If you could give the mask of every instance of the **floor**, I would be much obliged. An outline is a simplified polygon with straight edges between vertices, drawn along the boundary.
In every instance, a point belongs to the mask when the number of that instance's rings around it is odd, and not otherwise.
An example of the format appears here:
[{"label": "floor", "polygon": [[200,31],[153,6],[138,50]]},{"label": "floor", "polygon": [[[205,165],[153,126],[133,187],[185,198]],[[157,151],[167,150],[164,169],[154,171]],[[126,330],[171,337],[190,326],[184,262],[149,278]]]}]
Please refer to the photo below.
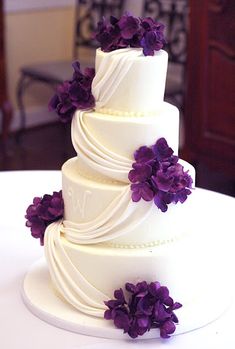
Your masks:
[{"label": "floor", "polygon": [[[76,155],[71,142],[70,129],[70,125],[65,125],[61,123],[55,123],[26,130],[21,136],[19,141],[17,141],[15,135],[11,136],[8,143],[7,155],[5,157],[0,151],[0,170],[59,170],[64,162],[68,159]],[[196,185],[200,187],[226,194],[235,197],[235,181],[226,177],[222,174],[213,172],[201,165],[196,170],[198,175]]]},{"label": "floor", "polygon": [[12,135],[9,140],[7,150],[7,156],[4,157],[0,155],[0,170],[59,170],[64,162],[68,159],[76,155],[71,143],[70,130],[70,125],[65,125],[59,122],[60,123],[55,123],[41,126],[26,130],[25,132],[21,134],[18,141],[16,135]]}]

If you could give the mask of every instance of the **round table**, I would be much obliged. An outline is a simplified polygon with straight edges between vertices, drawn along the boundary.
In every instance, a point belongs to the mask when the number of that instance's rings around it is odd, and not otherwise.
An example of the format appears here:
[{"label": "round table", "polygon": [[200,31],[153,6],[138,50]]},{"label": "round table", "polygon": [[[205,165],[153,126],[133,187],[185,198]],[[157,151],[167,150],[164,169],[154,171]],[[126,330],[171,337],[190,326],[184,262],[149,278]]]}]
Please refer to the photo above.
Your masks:
[{"label": "round table", "polygon": [[[13,171],[11,172],[0,172],[0,230],[1,234],[0,255],[0,337],[1,349],[17,349],[21,348],[28,349],[49,349],[53,348],[60,349],[108,349],[140,348],[149,349],[153,348],[166,349],[170,348],[179,349],[212,349],[235,348],[235,336],[233,332],[235,305],[234,301],[221,317],[212,323],[200,329],[181,335],[174,336],[168,340],[134,340],[122,341],[90,337],[73,333],[57,328],[42,321],[29,312],[23,303],[21,297],[21,289],[24,276],[31,264],[43,255],[43,250],[38,241],[31,237],[29,229],[25,227],[25,210],[32,201],[33,197],[61,190],[61,171]],[[221,229],[221,239],[229,228],[234,234],[234,247],[235,245],[235,227],[234,223],[235,205],[235,199],[228,196],[197,188],[197,195],[201,195],[202,201],[208,203],[208,212],[225,230]],[[231,272],[231,284],[224,286],[224,293],[218,301],[223,303],[223,297],[226,297],[226,289],[235,286],[235,277]],[[211,218],[204,222],[205,231],[212,228]],[[223,254],[218,257],[223,259]]]}]

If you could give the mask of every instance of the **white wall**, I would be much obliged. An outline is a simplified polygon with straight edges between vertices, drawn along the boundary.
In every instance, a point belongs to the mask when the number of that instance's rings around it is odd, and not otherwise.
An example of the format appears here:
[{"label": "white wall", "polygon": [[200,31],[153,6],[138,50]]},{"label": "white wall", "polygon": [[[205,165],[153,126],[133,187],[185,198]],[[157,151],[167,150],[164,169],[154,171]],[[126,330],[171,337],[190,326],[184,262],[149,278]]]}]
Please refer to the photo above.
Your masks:
[{"label": "white wall", "polygon": [[5,0],[4,3],[4,9],[6,13],[13,12],[28,11],[45,9],[56,8],[62,7],[73,6],[75,2],[75,0],[20,0]]},{"label": "white wall", "polygon": [[133,14],[137,16],[140,16],[142,14],[143,0],[126,0],[126,9],[132,13]]}]

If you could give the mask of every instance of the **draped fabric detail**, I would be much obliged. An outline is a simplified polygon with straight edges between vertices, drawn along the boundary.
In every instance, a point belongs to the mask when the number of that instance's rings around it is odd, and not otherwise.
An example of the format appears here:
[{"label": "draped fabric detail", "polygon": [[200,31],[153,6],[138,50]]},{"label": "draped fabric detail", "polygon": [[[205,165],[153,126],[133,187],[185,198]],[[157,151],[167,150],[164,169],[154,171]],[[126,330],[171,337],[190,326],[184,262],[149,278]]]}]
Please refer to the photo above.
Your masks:
[{"label": "draped fabric detail", "polygon": [[103,317],[105,309],[104,301],[106,301],[110,298],[104,294],[88,282],[85,278],[73,264],[66,252],[61,241],[61,231],[62,221],[58,221],[53,223],[47,227],[44,238],[45,249],[45,253],[50,273],[53,283],[60,294],[66,301],[81,312],[96,317]]},{"label": "draped fabric detail", "polygon": [[130,159],[113,152],[108,149],[99,142],[95,138],[89,130],[84,121],[85,113],[86,112],[78,110],[73,118],[72,123],[72,142],[75,149],[79,157],[84,163],[97,172],[114,180],[121,181],[128,183],[128,174],[131,169],[133,161]]},{"label": "draped fabric detail", "polygon": [[61,228],[67,240],[76,244],[93,244],[106,242],[127,234],[143,222],[149,214],[152,208],[152,203],[141,201],[136,205],[131,199],[131,194],[129,185],[127,185],[123,192],[114,199],[98,217],[86,223],[75,223],[70,221],[64,220]]},{"label": "draped fabric detail", "polygon": [[[103,317],[106,309],[104,302],[109,300],[109,297],[96,288],[83,276],[79,270],[79,266],[75,266],[66,251],[63,244],[63,239],[76,244],[96,244],[112,240],[130,232],[143,222],[149,214],[152,208],[152,203],[148,203],[141,201],[137,205],[132,202],[128,174],[132,166],[132,159],[127,158],[111,151],[99,142],[90,131],[86,125],[84,118],[86,112],[78,110],[72,121],[72,139],[73,145],[79,157],[88,167],[101,174],[109,178],[126,183],[122,192],[118,195],[113,200],[99,216],[92,220],[84,223],[76,223],[66,220],[60,220],[49,225],[46,230],[44,238],[45,253],[53,284],[66,301],[81,312],[96,317]],[[143,54],[138,50],[128,49],[122,49],[106,54],[103,58],[92,84],[92,92],[96,101],[96,108],[99,109],[105,106],[117,89],[133,63],[133,58]],[[114,59],[111,58],[115,55]]]},{"label": "draped fabric detail", "polygon": [[61,235],[69,242],[77,244],[96,244],[111,240],[129,232],[141,223],[148,215],[152,207],[150,203],[141,202],[137,205],[131,201],[129,186],[128,184],[124,191],[112,201],[110,205],[104,210],[102,214],[92,221],[85,223],[74,223],[69,221],[63,220],[58,221],[51,224],[47,227],[44,238],[45,252],[51,276],[53,283],[58,291],[68,303],[80,311],[86,314],[102,318],[105,310],[104,302],[110,298],[91,285],[73,264],[62,244]]},{"label": "draped fabric detail", "polygon": [[[108,102],[115,92],[131,67],[133,63],[133,58],[137,57],[142,55],[142,51],[131,48],[125,48],[106,53],[101,62],[97,70],[94,78],[92,84],[92,93],[95,98],[96,102],[96,110],[106,106]],[[115,59],[111,58],[115,55]]]}]

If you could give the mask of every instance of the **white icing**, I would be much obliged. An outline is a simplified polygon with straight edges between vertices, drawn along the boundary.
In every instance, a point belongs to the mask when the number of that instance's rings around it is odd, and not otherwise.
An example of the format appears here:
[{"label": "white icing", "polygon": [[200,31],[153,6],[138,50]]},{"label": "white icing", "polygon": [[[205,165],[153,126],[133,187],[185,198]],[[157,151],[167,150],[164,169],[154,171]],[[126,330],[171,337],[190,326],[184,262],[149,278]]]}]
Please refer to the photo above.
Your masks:
[{"label": "white icing", "polygon": [[104,108],[96,108],[96,112],[100,114],[111,115],[115,116],[128,117],[141,117],[148,116],[146,117],[156,116],[156,111],[152,112],[128,112],[117,110],[110,109]]},{"label": "white icing", "polygon": [[105,308],[104,301],[109,299],[106,295],[98,290],[96,287],[89,283],[76,266],[75,267],[61,242],[61,221],[52,224],[47,227],[44,238],[45,253],[50,273],[53,283],[57,290],[67,302],[83,313],[98,317],[103,317]]},{"label": "white icing", "polygon": [[65,220],[63,222],[62,230],[67,240],[77,244],[91,244],[102,243],[106,241],[112,240],[121,236],[129,233],[129,231],[134,229],[140,225],[144,221],[151,211],[152,203],[148,205],[144,205],[141,203],[137,204],[132,202],[131,197],[130,187],[128,185],[106,208],[101,214],[94,219],[85,223],[76,223]]},{"label": "white icing", "polygon": [[[98,244],[94,245],[79,245],[68,242],[61,232],[61,221],[52,224],[46,229],[45,240],[45,252],[53,284],[66,301],[79,310],[87,314],[100,317],[103,313],[105,308],[103,301],[113,298],[114,290],[124,286],[126,282],[136,283],[145,280],[149,282],[158,280],[163,285],[167,286],[175,300],[181,302],[185,306],[199,296],[203,296],[205,287],[208,283],[208,275],[216,276],[213,280],[217,282],[218,275],[224,275],[224,265],[218,260],[217,249],[210,249],[210,257],[208,261],[208,249],[214,238],[214,233],[204,235],[204,230],[200,231],[194,230],[192,225],[188,234],[176,241],[163,245],[141,249],[116,249]],[[218,238],[215,244],[219,244]]]},{"label": "white icing", "polygon": [[86,164],[95,171],[97,171],[104,175],[120,181],[128,182],[128,174],[130,170],[132,162],[131,160],[113,152],[106,148],[99,142],[95,138],[86,126],[83,119],[84,115],[84,111],[78,111],[76,115],[72,121],[72,141],[75,149],[78,155],[82,160]]},{"label": "white icing", "polygon": [[152,117],[133,117],[129,118],[125,117],[115,117],[91,112],[77,111],[73,118],[71,130],[73,145],[87,174],[99,174],[112,180],[120,181],[128,183],[128,174],[134,160],[134,153],[140,146],[144,145],[151,146],[161,137],[165,137],[177,156],[178,150],[179,116],[178,109],[167,103],[163,103],[158,112]]},{"label": "white icing", "polygon": [[78,212],[81,216],[83,218],[85,217],[85,213],[88,208],[87,203],[89,196],[91,196],[91,191],[87,190],[84,193],[82,199],[78,198],[74,193],[74,191],[72,187],[69,187],[68,190],[68,195],[71,199],[72,207],[73,211]]},{"label": "white icing", "polygon": [[[190,234],[185,235],[182,239],[159,246],[140,249],[118,249],[97,245],[77,245],[69,243],[65,238],[62,242],[64,247],[73,263],[89,281],[94,286],[110,297],[113,297],[113,291],[124,286],[126,282],[153,281],[159,281],[162,285],[166,285],[169,289],[174,300],[181,302],[186,306],[187,302],[192,301],[199,291],[203,293],[204,288],[208,283],[208,275],[210,275],[216,265],[217,271],[223,272],[223,268],[219,267],[218,256],[210,250],[210,261],[208,261],[208,247],[210,244],[208,237],[204,237],[204,232],[195,231],[191,225]],[[212,234],[208,235],[212,238]]]},{"label": "white icing", "polygon": [[96,108],[101,108],[107,105],[111,98],[115,93],[118,88],[130,69],[133,63],[133,59],[141,55],[142,55],[141,51],[128,48],[122,49],[113,51],[105,54],[101,62],[96,70],[96,74],[93,80],[92,85],[92,94],[94,95],[96,103]]},{"label": "white icing", "polygon": [[93,81],[92,88],[92,92],[96,100],[96,108],[100,108],[104,107],[108,109],[127,112],[135,112],[139,113],[146,112],[154,112],[158,109],[163,100],[165,87],[166,76],[168,60],[168,56],[166,52],[162,50],[156,52],[154,56],[144,56],[141,48],[127,48],[113,51],[114,52],[102,52],[99,48],[96,52],[96,75]]}]

